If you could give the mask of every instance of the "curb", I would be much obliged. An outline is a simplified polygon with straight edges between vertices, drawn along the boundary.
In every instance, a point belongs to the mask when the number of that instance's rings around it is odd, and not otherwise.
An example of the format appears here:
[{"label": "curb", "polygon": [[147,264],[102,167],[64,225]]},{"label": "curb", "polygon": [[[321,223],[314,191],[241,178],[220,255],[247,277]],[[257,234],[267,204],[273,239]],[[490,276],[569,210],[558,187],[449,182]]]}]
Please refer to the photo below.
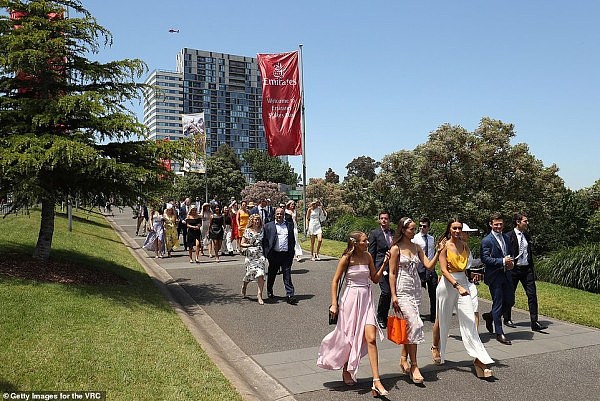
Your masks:
[{"label": "curb", "polygon": [[[201,347],[246,401],[295,401],[293,395],[284,387],[272,377],[265,372],[254,360],[244,353],[214,321],[169,274],[152,259],[148,259],[142,248],[109,216],[105,216],[121,240],[150,277]],[[182,303],[190,306],[184,309]]]}]

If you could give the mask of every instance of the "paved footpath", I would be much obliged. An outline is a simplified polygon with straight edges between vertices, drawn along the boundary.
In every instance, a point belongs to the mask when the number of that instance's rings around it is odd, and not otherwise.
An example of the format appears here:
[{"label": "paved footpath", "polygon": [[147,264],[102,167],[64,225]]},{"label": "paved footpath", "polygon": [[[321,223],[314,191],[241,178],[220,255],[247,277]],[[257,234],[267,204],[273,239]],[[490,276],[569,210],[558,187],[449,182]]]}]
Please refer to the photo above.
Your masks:
[{"label": "paved footpath", "polygon": [[[313,262],[305,255],[301,262],[294,262],[292,277],[299,303],[295,306],[286,304],[282,278],[278,276],[274,289],[276,298],[259,305],[256,300],[256,285],[249,284],[247,299],[240,296],[241,281],[245,271],[242,256],[223,256],[220,263],[203,256],[199,264],[190,264],[187,254],[183,249],[173,252],[173,257],[158,259],[140,248],[144,238],[135,236],[135,222],[127,209],[108,218],[123,240],[144,267],[203,348],[246,400],[358,400],[370,396],[371,377],[368,359],[363,358],[358,374],[359,384],[350,388],[341,382],[341,372],[323,370],[316,366],[317,350],[321,340],[333,328],[327,324],[327,310],[330,302],[329,285],[338,259],[328,258]],[[399,370],[399,347],[386,339],[378,342],[381,377],[386,388],[390,390],[389,400],[417,399],[421,400],[474,399],[481,397],[491,400],[596,400],[600,391],[598,376],[600,369],[600,330],[541,316],[540,321],[549,327],[542,333],[530,331],[527,312],[516,309],[512,316],[518,328],[506,328],[506,333],[514,343],[510,346],[502,345],[480,325],[480,336],[490,355],[497,362],[493,367],[495,379],[487,381],[475,378],[471,360],[462,346],[457,320],[453,320],[447,347],[446,363],[442,366],[433,365],[429,348],[431,344],[431,323],[425,322],[426,342],[418,349],[418,359],[425,382],[423,386],[415,386]],[[489,302],[480,299],[480,310],[489,311]],[[424,292],[422,311],[428,311],[427,296]],[[372,286],[374,299],[379,296],[379,286]],[[480,285],[480,291],[487,291],[487,287]]]}]

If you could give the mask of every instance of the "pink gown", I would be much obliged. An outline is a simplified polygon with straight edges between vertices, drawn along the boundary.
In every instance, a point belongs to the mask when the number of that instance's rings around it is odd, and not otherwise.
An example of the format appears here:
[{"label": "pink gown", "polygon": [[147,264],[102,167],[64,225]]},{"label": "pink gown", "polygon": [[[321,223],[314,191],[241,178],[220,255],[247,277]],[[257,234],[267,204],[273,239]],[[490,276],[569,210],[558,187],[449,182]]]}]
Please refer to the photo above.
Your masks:
[{"label": "pink gown", "polygon": [[367,344],[364,337],[365,325],[370,324],[377,328],[381,341],[385,337],[377,325],[375,312],[372,300],[370,285],[370,273],[368,265],[353,265],[348,267],[345,280],[346,286],[339,302],[338,322],[334,330],[323,339],[319,349],[317,365],[322,368],[332,370],[342,369],[345,362],[349,363],[347,369],[355,381],[361,357],[367,355]]}]

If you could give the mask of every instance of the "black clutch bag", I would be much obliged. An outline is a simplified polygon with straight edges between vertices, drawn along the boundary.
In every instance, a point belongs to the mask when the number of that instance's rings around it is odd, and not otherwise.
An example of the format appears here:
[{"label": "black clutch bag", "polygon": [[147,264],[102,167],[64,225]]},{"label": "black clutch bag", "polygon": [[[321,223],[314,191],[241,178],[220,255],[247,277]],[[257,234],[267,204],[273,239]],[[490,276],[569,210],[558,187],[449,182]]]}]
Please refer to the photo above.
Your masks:
[{"label": "black clutch bag", "polygon": [[[334,313],[330,310],[328,310],[329,316],[329,325],[336,325],[337,323],[338,317],[338,313]],[[331,308],[331,305],[330,306]]]}]

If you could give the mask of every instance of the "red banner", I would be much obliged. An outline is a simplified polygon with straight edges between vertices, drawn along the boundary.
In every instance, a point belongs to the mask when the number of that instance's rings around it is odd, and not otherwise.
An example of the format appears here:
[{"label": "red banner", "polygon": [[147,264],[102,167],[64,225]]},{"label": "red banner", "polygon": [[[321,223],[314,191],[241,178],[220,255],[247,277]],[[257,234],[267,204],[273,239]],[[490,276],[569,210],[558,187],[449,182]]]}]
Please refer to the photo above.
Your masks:
[{"label": "red banner", "polygon": [[298,59],[298,51],[288,53],[274,54],[257,54],[262,82],[262,115],[269,155],[273,156],[288,155],[302,155],[301,130],[301,101]]}]

